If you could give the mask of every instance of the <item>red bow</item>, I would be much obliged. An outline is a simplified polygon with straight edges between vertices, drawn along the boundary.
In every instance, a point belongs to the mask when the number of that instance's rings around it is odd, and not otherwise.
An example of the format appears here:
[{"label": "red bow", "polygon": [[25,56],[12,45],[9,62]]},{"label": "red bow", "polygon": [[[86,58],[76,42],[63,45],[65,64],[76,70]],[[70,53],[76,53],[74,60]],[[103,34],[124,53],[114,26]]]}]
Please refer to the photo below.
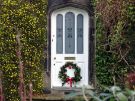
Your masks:
[{"label": "red bow", "polygon": [[70,78],[70,77],[66,79],[68,80],[66,80],[69,85],[70,83],[70,87],[72,87],[73,79],[72,77]]},{"label": "red bow", "polygon": [[72,69],[72,66],[68,66],[69,69]]}]

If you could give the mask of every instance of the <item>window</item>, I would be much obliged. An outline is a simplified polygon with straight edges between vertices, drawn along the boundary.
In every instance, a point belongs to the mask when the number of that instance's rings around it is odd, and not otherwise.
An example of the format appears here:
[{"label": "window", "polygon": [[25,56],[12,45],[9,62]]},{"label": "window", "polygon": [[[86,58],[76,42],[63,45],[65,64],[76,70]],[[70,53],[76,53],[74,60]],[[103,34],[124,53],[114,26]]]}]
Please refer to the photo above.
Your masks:
[{"label": "window", "polygon": [[84,15],[80,14],[77,16],[77,52],[78,54],[82,54],[83,52],[83,16]]},{"label": "window", "polygon": [[[84,42],[83,44],[84,38],[83,40],[84,34],[83,21],[84,19],[82,14],[80,14],[76,15],[76,18],[75,15],[73,12],[66,12],[68,13],[61,15],[63,14],[58,14],[56,20],[56,39],[57,37],[56,42],[56,53],[59,54],[64,54],[62,53],[69,54],[75,54],[75,53],[79,54],[83,54]],[[65,17],[64,19],[62,18]]]},{"label": "window", "polygon": [[57,37],[56,42],[56,53],[61,54],[63,53],[63,16],[60,14],[58,14],[56,20],[57,18],[56,23],[56,27],[57,25],[56,30],[56,39]]},{"label": "window", "polygon": [[66,12],[65,19],[65,53],[70,54],[76,53],[75,52],[75,16],[72,12],[68,12],[67,14]]}]

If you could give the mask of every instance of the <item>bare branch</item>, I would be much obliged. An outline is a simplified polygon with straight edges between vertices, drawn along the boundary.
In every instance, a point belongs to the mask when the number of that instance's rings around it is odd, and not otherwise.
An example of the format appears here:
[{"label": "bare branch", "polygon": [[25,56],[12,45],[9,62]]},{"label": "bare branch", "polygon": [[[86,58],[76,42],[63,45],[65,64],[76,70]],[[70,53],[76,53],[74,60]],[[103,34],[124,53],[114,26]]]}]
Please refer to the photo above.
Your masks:
[{"label": "bare branch", "polygon": [[19,62],[19,66],[18,64],[19,70],[19,81],[20,83],[19,88],[19,92],[21,99],[21,101],[26,101],[26,94],[24,80],[24,75],[23,77],[24,72],[24,68],[22,60],[21,49],[22,51],[22,45],[20,39],[21,35],[21,31],[17,28],[16,29],[16,34],[17,32],[16,39],[18,46],[17,55]]}]

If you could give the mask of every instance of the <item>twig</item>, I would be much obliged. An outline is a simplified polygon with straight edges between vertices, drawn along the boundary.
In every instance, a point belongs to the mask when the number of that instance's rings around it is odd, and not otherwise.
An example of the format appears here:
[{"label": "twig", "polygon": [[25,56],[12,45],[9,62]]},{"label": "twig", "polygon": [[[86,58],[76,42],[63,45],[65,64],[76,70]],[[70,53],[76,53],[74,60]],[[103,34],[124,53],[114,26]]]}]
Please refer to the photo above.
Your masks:
[{"label": "twig", "polygon": [[31,81],[29,85],[29,91],[30,89],[29,93],[29,97],[30,101],[32,101],[32,97],[33,93],[32,95],[33,91],[32,93],[33,86]]},{"label": "twig", "polygon": [[121,48],[120,46],[119,50],[121,58],[119,61],[120,62],[122,60],[124,60],[127,65],[129,66],[129,64],[125,58],[127,55],[129,51],[126,51],[125,55],[122,55]]},{"label": "twig", "polygon": [[21,52],[22,46],[20,39],[21,35],[21,33],[16,27],[17,36],[16,34],[16,39],[18,46],[17,55],[19,62],[19,66],[18,64],[19,68],[19,84],[20,82],[19,88],[19,92],[21,99],[21,101],[26,101],[26,94],[24,82],[24,78],[23,73],[24,75],[23,71],[24,73],[24,66],[23,65]]},{"label": "twig", "polygon": [[83,96],[85,100],[85,101],[89,101],[86,96],[85,93],[85,87],[83,87],[82,92],[83,92]]},{"label": "twig", "polygon": [[3,91],[2,82],[2,71],[0,71],[0,101],[4,101]]}]

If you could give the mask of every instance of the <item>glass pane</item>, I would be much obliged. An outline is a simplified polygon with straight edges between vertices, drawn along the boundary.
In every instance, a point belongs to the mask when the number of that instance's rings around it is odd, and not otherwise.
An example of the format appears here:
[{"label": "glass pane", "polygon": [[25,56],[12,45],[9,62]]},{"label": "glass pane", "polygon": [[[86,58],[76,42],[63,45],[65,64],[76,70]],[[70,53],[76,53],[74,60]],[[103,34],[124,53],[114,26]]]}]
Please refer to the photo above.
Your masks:
[{"label": "glass pane", "polygon": [[65,53],[70,54],[76,53],[75,52],[75,16],[72,12],[68,12],[67,14],[66,12],[65,19]]},{"label": "glass pane", "polygon": [[83,52],[83,16],[84,15],[80,14],[77,16],[77,52],[78,54],[82,54]]},{"label": "glass pane", "polygon": [[61,54],[59,53],[63,53],[63,16],[60,14],[57,15],[56,26],[56,32],[57,30],[56,35],[56,39],[57,37],[56,42],[56,53]]}]

